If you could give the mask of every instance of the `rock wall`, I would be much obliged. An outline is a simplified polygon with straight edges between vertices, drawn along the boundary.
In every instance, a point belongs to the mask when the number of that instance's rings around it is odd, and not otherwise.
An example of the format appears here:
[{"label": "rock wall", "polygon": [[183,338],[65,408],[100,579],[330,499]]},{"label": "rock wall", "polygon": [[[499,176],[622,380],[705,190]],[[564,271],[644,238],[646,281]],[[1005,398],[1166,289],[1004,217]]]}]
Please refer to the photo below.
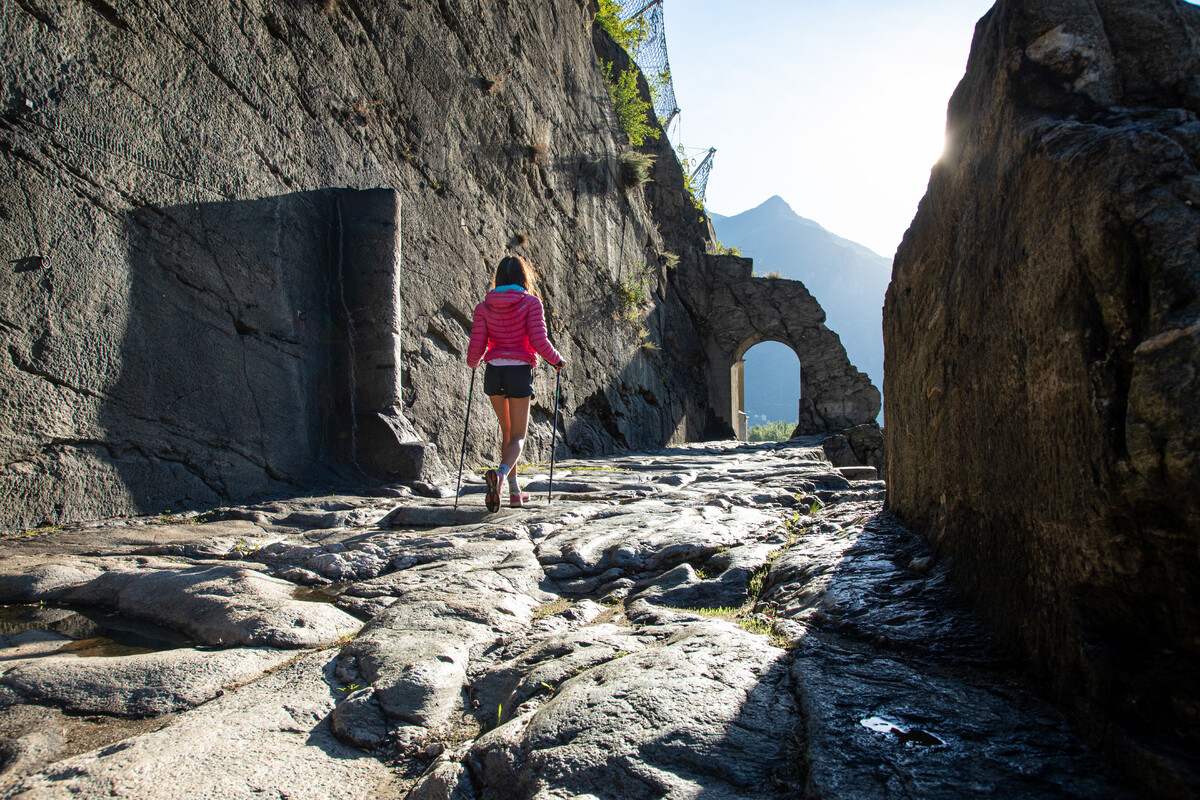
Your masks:
[{"label": "rock wall", "polygon": [[977,26],[966,76],[950,101],[947,148],[899,251],[885,306],[888,496],[896,515],[926,531],[940,553],[953,556],[981,611],[1041,676],[1049,690],[1095,740],[1162,797],[1200,793],[1195,753],[1200,752],[1200,557],[1200,211],[1200,46],[1200,9],[1178,0],[1001,0]]},{"label": "rock wall", "polygon": [[[349,375],[386,393],[399,365],[407,431],[397,416],[367,420],[396,440],[423,438],[457,454],[470,380],[463,359],[471,314],[499,257],[512,250],[526,254],[540,270],[552,337],[570,362],[563,393],[567,445],[585,453],[700,436],[704,419],[703,359],[685,311],[668,296],[660,234],[639,188],[623,184],[617,155],[626,148],[600,75],[587,7],[571,0],[536,4],[328,2],[173,4],[34,2],[3,5],[0,36],[4,48],[0,185],[0,300],[5,348],[0,395],[6,421],[0,451],[4,527],[210,503],[328,477],[329,458],[346,452],[359,420],[347,421]],[[328,187],[393,189],[403,207],[400,343],[353,354],[345,321],[365,308],[346,301],[361,278],[347,252],[361,244]],[[538,381],[530,459],[546,458],[553,383],[544,370]],[[636,279],[652,290],[643,334],[622,314],[615,287]],[[494,456],[495,422],[477,407],[467,447],[471,461]],[[395,287],[367,287],[386,314]]]},{"label": "rock wall", "polygon": [[[521,252],[538,268],[551,338],[569,363],[562,384],[561,447],[590,455],[699,439],[710,429],[710,363],[679,287],[712,284],[704,251],[710,228],[687,193],[666,136],[639,149],[655,157],[651,184],[641,185],[621,159],[630,151],[602,79],[600,60],[627,69],[628,56],[591,23],[595,7],[582,0],[408,4],[368,0],[204,3],[25,0],[0,6],[0,45],[8,55],[0,69],[0,260],[11,266],[0,278],[0,406],[8,412],[0,431],[0,528],[198,506],[381,473],[434,477],[458,459],[472,376],[463,364],[472,313],[502,255]],[[535,462],[549,457],[555,375],[545,368],[537,373],[527,457]],[[496,459],[498,428],[477,383],[466,441],[467,464]]]}]

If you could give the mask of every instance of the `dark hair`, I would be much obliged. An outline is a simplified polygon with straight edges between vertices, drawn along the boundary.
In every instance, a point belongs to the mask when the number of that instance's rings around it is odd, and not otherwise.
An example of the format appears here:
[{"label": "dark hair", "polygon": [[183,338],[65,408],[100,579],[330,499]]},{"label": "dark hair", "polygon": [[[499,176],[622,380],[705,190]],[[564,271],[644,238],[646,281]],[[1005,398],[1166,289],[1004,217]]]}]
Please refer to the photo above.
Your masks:
[{"label": "dark hair", "polygon": [[492,288],[513,284],[521,285],[529,294],[536,294],[536,273],[530,264],[521,256],[507,256],[500,261],[495,273]]}]

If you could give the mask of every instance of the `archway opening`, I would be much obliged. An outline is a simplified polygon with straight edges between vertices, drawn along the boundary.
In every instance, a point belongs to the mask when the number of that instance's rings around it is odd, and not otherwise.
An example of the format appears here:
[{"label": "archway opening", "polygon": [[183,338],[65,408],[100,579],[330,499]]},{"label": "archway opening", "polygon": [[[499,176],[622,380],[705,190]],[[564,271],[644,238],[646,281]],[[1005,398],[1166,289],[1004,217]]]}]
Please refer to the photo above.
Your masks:
[{"label": "archway opening", "polygon": [[797,354],[789,345],[774,341],[764,341],[749,348],[735,367],[741,373],[738,377],[739,391],[735,396],[739,398],[738,433],[740,439],[751,441],[775,441],[788,439],[797,423],[802,374],[801,364]]}]

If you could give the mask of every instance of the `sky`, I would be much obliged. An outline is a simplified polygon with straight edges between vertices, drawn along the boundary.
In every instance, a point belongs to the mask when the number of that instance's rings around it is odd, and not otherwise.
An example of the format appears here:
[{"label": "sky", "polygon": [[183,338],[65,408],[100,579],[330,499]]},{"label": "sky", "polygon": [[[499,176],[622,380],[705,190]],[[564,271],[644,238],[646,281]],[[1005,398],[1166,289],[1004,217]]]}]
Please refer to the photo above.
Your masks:
[{"label": "sky", "polygon": [[733,216],[779,194],[800,215],[891,259],[927,187],[930,171],[943,149],[947,101],[964,73],[975,23],[992,6],[992,0],[745,0],[664,0],[665,25],[672,78],[681,116],[670,130],[671,140],[691,148],[717,147],[706,199],[710,211]]}]

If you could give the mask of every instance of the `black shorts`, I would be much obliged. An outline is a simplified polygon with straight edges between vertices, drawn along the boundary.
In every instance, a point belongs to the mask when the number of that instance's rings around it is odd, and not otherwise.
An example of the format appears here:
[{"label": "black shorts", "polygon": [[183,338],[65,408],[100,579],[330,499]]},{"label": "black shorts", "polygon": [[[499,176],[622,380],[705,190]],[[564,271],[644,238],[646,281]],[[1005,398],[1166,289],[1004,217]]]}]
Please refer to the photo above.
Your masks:
[{"label": "black shorts", "polygon": [[502,396],[512,399],[532,398],[534,394],[532,386],[532,365],[526,364],[519,365],[499,366],[488,364],[485,369],[484,378],[484,393],[489,396]]}]

